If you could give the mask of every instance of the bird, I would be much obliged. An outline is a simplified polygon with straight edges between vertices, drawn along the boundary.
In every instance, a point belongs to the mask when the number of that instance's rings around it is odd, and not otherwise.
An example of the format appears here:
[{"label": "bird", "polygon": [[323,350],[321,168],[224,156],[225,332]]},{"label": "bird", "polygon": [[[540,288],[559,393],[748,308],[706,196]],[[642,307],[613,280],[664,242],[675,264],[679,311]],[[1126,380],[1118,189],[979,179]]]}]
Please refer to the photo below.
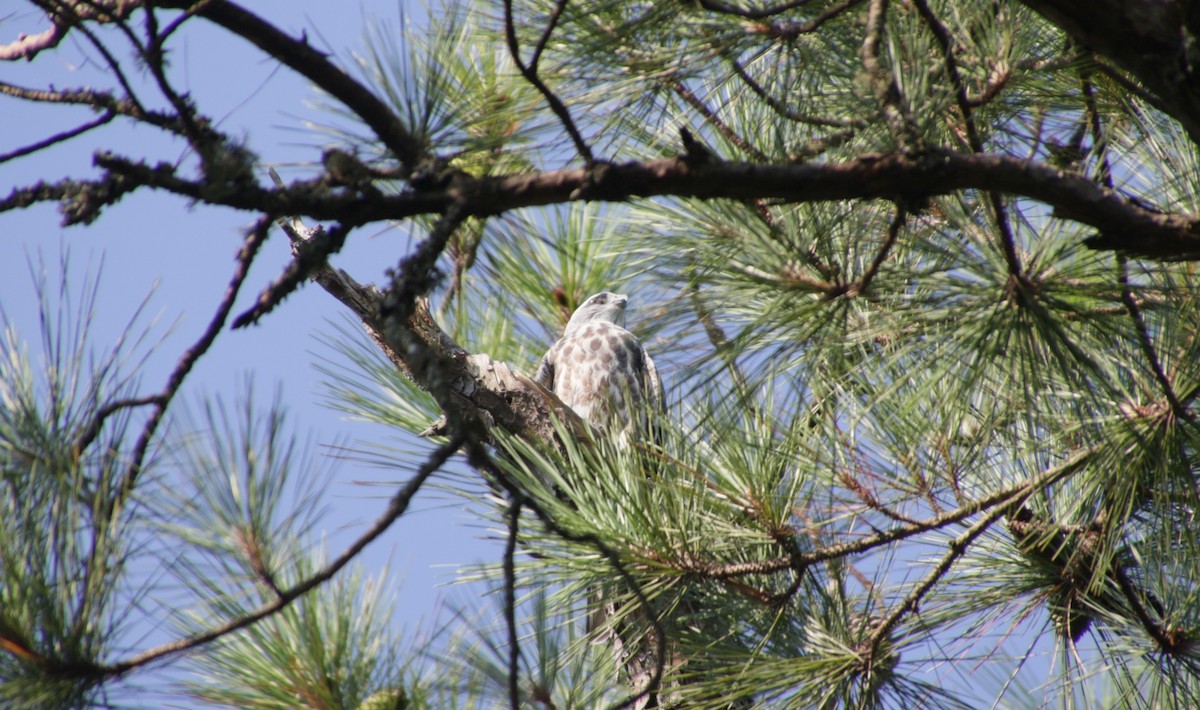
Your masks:
[{"label": "bird", "polygon": [[[534,380],[557,395],[560,400],[602,435],[612,436],[619,447],[627,447],[645,437],[655,439],[651,411],[665,411],[662,382],[655,365],[639,339],[624,327],[628,296],[606,291],[588,297],[573,313],[562,334],[541,359]],[[604,584],[594,586],[589,593],[588,634],[597,634],[596,643],[611,644],[632,689],[646,689],[657,666],[658,646],[652,631],[653,621],[644,609],[623,611]],[[660,688],[649,689],[632,707],[639,709],[659,706]],[[671,646],[665,658],[666,669],[681,666]]]},{"label": "bird", "polygon": [[613,433],[620,443],[627,444],[644,432],[649,411],[665,409],[662,383],[654,362],[636,336],[624,327],[628,296],[606,291],[588,297],[573,313],[561,337],[549,349],[539,363],[534,379],[556,395],[582,419],[600,431]]}]

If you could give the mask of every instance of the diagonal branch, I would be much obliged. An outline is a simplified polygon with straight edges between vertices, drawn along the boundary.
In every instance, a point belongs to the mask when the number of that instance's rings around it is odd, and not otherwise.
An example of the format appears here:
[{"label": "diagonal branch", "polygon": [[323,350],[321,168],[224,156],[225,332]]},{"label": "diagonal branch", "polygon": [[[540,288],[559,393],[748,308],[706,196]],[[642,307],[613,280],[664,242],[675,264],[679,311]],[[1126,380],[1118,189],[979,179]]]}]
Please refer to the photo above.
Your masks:
[{"label": "diagonal branch", "polygon": [[237,257],[237,267],[211,321],[201,336],[184,354],[180,359],[155,403],[154,408],[136,443],[133,456],[122,478],[118,484],[115,497],[118,507],[133,489],[153,437],[168,405],[198,360],[206,353],[223,327],[253,261],[266,238],[270,222],[261,219],[250,231]]},{"label": "diagonal branch", "polygon": [[147,664],[176,656],[209,643],[267,618],[285,608],[292,602],[330,579],[405,513],[411,501],[427,479],[455,454],[464,441],[464,437],[459,436],[440,446],[392,498],[386,511],[370,528],[336,558],[315,574],[288,588],[280,591],[276,597],[253,611],[197,634],[152,648],[126,660],[104,665],[89,669],[91,675],[119,676]]},{"label": "diagonal branch", "polygon": [[868,643],[872,653],[906,614],[917,609],[922,599],[950,570],[958,559],[967,551],[971,543],[999,519],[1014,508],[1022,505],[1034,494],[1076,472],[1096,449],[1082,450],[1063,463],[1044,472],[1000,501],[979,520],[950,542],[948,551],[932,570],[909,593],[872,631]]},{"label": "diagonal branch", "polygon": [[729,56],[728,60],[734,71],[738,76],[754,94],[762,100],[777,114],[792,121],[818,126],[860,129],[866,127],[866,122],[860,119],[849,119],[827,118],[804,114],[790,108],[781,100],[765,89],[747,70],[735,57]]},{"label": "diagonal branch", "polygon": [[531,62],[527,64],[521,57],[519,43],[516,34],[512,0],[504,0],[505,36],[510,55],[523,77],[540,92],[568,133],[577,151],[589,166],[596,162],[591,150],[583,138],[565,105],[538,76],[537,65],[541,55],[541,49],[545,44],[565,3],[563,0],[548,24],[545,33]]},{"label": "diagonal branch", "polygon": [[857,281],[848,288],[847,293],[851,295],[865,294],[869,288],[871,283],[897,240],[899,233],[907,220],[907,212],[903,204],[897,204],[885,240],[868,268]]},{"label": "diagonal branch", "polygon": [[110,109],[97,118],[79,125],[72,129],[58,133],[36,142],[8,152],[0,154],[0,163],[2,163],[34,153],[57,144],[65,142],[94,129],[109,123],[117,116],[116,112]]},{"label": "diagonal branch", "polygon": [[155,5],[191,11],[257,46],[269,56],[290,67],[344,104],[371,129],[385,146],[411,171],[425,153],[425,147],[402,123],[385,103],[364,85],[333,64],[324,54],[309,45],[306,37],[293,38],[258,16],[234,3],[225,1],[210,2],[197,8],[195,0],[161,0]]},{"label": "diagonal branch", "polygon": [[1023,500],[1037,491],[1076,472],[1097,451],[1096,447],[1080,451],[1059,465],[1046,471],[1035,479],[1011,486],[931,518],[897,526],[858,540],[826,546],[806,552],[764,560],[726,564],[695,564],[679,570],[714,579],[723,579],[748,575],[773,573],[790,569],[798,570],[822,562],[868,551],[916,535],[955,524],[981,512],[993,510],[998,506],[1003,509],[1009,508],[1013,502]]},{"label": "diagonal branch", "polygon": [[529,62],[529,69],[536,74],[541,57],[558,22],[567,4],[568,0],[557,0],[555,8],[547,22],[542,34],[536,46]]}]

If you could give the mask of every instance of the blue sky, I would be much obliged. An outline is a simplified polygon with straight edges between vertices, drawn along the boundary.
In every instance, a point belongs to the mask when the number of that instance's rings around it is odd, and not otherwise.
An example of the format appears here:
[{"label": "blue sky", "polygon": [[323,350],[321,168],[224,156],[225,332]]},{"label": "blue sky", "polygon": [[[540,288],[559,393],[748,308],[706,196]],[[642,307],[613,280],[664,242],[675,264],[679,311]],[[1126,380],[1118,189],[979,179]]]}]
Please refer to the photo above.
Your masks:
[{"label": "blue sky", "polygon": [[[158,320],[157,334],[176,324],[141,375],[142,391],[159,391],[179,355],[204,331],[232,274],[235,253],[255,215],[193,206],[178,198],[145,192],[129,196],[90,226],[62,227],[54,205],[43,205],[0,215],[0,305],[10,325],[37,351],[37,304],[29,267],[43,263],[53,284],[62,253],[69,250],[72,281],[103,264],[93,342],[99,350],[110,346],[146,295],[153,291],[147,314]],[[319,445],[394,437],[399,433],[352,421],[319,404],[324,392],[313,362],[333,352],[317,339],[346,309],[318,288],[307,285],[255,328],[224,332],[188,380],[182,394],[189,401],[216,394],[232,404],[252,376],[259,402],[268,402],[278,386],[297,432]],[[276,166],[287,180],[318,160],[328,138],[305,124],[331,118],[313,106],[315,94],[308,84],[246,44],[203,22],[192,22],[174,45],[172,74],[205,113],[234,135],[245,135],[264,163]],[[368,570],[391,563],[390,578],[397,581],[398,620],[411,632],[447,599],[444,587],[461,564],[495,557],[500,547],[479,540],[485,531],[457,503],[442,495],[424,499],[361,558]],[[0,165],[0,195],[32,181],[96,175],[90,157],[100,146],[136,158],[176,162],[183,147],[144,127],[117,123],[39,154]],[[348,63],[371,16],[395,25],[401,10],[397,1],[359,4],[285,0],[261,0],[246,5],[290,33],[305,30],[310,41]],[[330,514],[324,519],[329,550],[334,555],[382,512],[392,488],[359,483],[402,480],[406,473],[342,462],[327,492]],[[26,86],[76,87],[109,84],[92,48],[73,38],[31,62],[0,63],[0,81]],[[2,98],[5,129],[0,154],[90,119],[89,111],[38,105]],[[355,232],[335,263],[363,282],[375,281],[407,251],[408,235],[400,229],[380,229]],[[259,290],[280,272],[290,257],[285,236],[274,230],[242,291],[235,314],[248,307]],[[45,24],[31,5],[0,15],[0,44],[43,29]],[[419,451],[433,445],[408,439],[401,442]]]}]

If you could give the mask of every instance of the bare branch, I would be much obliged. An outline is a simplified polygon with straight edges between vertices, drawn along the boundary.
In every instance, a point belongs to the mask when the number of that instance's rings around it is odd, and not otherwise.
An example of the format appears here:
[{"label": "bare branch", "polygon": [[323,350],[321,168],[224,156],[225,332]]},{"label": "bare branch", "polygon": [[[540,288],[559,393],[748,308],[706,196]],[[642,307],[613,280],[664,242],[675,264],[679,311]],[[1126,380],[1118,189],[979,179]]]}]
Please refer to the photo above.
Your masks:
[{"label": "bare branch", "polygon": [[[595,162],[595,158],[571,117],[568,109],[540,78],[536,70],[536,63],[540,56],[540,49],[534,54],[534,61],[528,64],[521,58],[519,44],[516,34],[512,0],[504,0],[505,35],[510,55],[523,77],[541,93],[568,133],[577,151],[589,166]],[[550,23],[542,40],[547,39],[554,25]]]},{"label": "bare branch", "polygon": [[114,520],[119,516],[125,501],[132,492],[139,476],[150,445],[169,404],[194,366],[208,350],[222,329],[254,259],[267,236],[271,221],[263,219],[251,229],[238,253],[236,269],[211,321],[201,336],[182,356],[169,376],[165,387],[157,397],[154,407],[135,444],[130,462],[115,487],[109,510],[104,511],[106,519]]},{"label": "bare branch", "polygon": [[503,559],[504,585],[504,611],[508,634],[509,649],[508,662],[508,688],[510,707],[516,710],[521,707],[519,689],[519,670],[520,652],[519,637],[516,619],[516,592],[515,555],[519,534],[520,515],[523,503],[522,497],[517,496],[510,502],[507,514],[508,534]]},{"label": "bare branch", "polygon": [[98,409],[88,425],[76,438],[74,448],[76,452],[81,452],[93,443],[107,419],[122,410],[135,407],[164,404],[162,394],[156,394],[147,396],[117,400],[110,402]]},{"label": "bare branch", "polygon": [[[231,2],[209,2],[198,6],[190,0],[163,0],[155,5],[192,11],[202,17],[247,40],[314,83],[344,104],[368,125],[380,140],[410,171],[425,154],[426,149],[408,130],[383,101],[361,83],[330,62],[324,54],[311,47],[305,37],[293,38],[253,13]],[[279,212],[275,214],[297,214],[288,212]]]},{"label": "bare branch", "polygon": [[233,328],[240,328],[253,324],[280,304],[285,298],[296,290],[308,279],[312,272],[324,266],[328,258],[341,250],[352,228],[342,224],[335,224],[331,229],[324,230],[295,249],[295,257],[278,277],[259,294],[253,307],[234,318]]},{"label": "bare branch", "polygon": [[547,22],[542,34],[535,48],[529,63],[530,70],[536,74],[541,57],[558,22],[567,4],[568,0],[557,0],[555,8]]},{"label": "bare branch", "polygon": [[0,154],[0,163],[2,163],[34,153],[57,144],[67,141],[101,126],[108,124],[117,116],[116,112],[109,110],[99,117],[91,121],[82,124],[74,128],[48,137],[42,140],[5,153]]}]

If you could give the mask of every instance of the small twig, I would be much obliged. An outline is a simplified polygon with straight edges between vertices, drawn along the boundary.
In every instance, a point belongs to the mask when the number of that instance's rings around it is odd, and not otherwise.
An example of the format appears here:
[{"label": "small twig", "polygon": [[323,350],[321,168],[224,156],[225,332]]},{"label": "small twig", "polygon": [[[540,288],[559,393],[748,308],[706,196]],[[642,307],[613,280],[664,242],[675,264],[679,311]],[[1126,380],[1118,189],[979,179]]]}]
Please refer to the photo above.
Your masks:
[{"label": "small twig", "polygon": [[509,641],[508,670],[508,688],[510,705],[513,710],[520,710],[519,672],[520,646],[516,618],[516,597],[515,552],[518,542],[520,515],[524,497],[516,496],[510,502],[507,518],[509,532],[503,559],[503,568],[505,589],[504,609]]},{"label": "small twig", "polygon": [[160,91],[174,109],[185,128],[189,142],[198,155],[206,162],[210,160],[214,148],[213,143],[217,133],[207,126],[209,122],[198,120],[198,114],[190,101],[184,99],[172,86],[166,74],[165,67],[166,60],[162,44],[157,42],[157,17],[152,6],[144,8],[144,19],[148,43],[143,45],[129,28],[123,23],[118,23],[119,28],[127,34],[130,42],[137,50],[144,63],[149,69]]},{"label": "small twig", "polygon": [[67,131],[59,133],[37,142],[13,150],[7,153],[0,154],[0,163],[2,163],[31,154],[49,147],[69,140],[110,122],[116,117],[117,112],[109,109],[101,116]]},{"label": "small twig", "polygon": [[123,409],[151,405],[159,405],[163,403],[163,394],[157,394],[141,397],[116,400],[108,403],[99,409],[87,426],[76,439],[73,449],[78,453],[83,451],[94,442],[106,420],[115,413]]},{"label": "small twig", "polygon": [[182,25],[185,22],[196,15],[208,5],[212,2],[220,0],[195,0],[192,4],[168,23],[153,39],[153,43],[161,47]]},{"label": "small twig", "polygon": [[799,113],[788,107],[779,99],[766,90],[758,81],[753,78],[742,64],[735,58],[730,55],[729,60],[731,66],[739,77],[755,95],[761,99],[774,111],[781,116],[795,122],[818,126],[861,129],[866,126],[866,122],[859,119],[838,119],[826,118]]},{"label": "small twig", "polygon": [[567,4],[568,0],[557,0],[556,6],[547,23],[530,59],[529,67],[532,72],[536,73],[538,68],[541,57],[558,22]]},{"label": "small twig", "polygon": [[781,39],[792,39],[804,34],[815,32],[828,22],[840,16],[847,10],[866,1],[864,0],[845,0],[830,7],[820,14],[807,20],[787,22],[769,26],[769,35]]},{"label": "small twig", "polygon": [[[959,71],[950,33],[929,7],[927,0],[912,0],[923,20],[930,29],[941,50],[947,74],[954,91],[954,97],[962,118],[969,146],[974,153],[984,153],[984,144],[974,121],[972,109],[963,80]],[[1016,240],[1008,215],[1004,198],[997,191],[987,191],[988,199],[994,213],[1001,240],[1001,244],[1011,277],[1023,281],[1023,268],[1016,250]]]},{"label": "small twig", "polygon": [[896,203],[895,212],[884,241],[871,264],[856,283],[848,289],[848,295],[854,295],[865,294],[874,278],[897,240],[899,232],[907,220],[907,212],[902,203]]},{"label": "small twig", "polygon": [[461,203],[453,203],[443,214],[431,229],[427,238],[408,255],[391,275],[392,283],[386,294],[381,312],[386,318],[395,312],[406,318],[416,298],[425,294],[434,286],[438,276],[435,272],[436,262],[443,252],[451,236],[467,217]]},{"label": "small twig", "polygon": [[521,58],[519,44],[516,34],[512,0],[504,0],[505,35],[510,55],[523,77],[540,92],[568,133],[578,153],[590,167],[596,161],[590,149],[573,121],[567,108],[539,77],[535,67],[528,64]]},{"label": "small twig", "polygon": [[1108,64],[1103,58],[1094,54],[1090,59],[1103,74],[1118,84],[1125,91],[1144,102],[1151,107],[1165,114],[1171,115],[1171,109],[1164,101],[1155,94],[1147,90],[1140,84],[1128,78],[1121,69]]},{"label": "small twig", "polygon": [[859,56],[870,79],[876,100],[893,137],[902,151],[909,154],[919,154],[923,146],[919,135],[914,129],[910,118],[902,106],[902,96],[893,76],[881,61],[881,47],[887,11],[888,0],[871,0],[866,21],[866,31]]},{"label": "small twig", "polygon": [[[876,495],[852,474],[847,471],[842,471],[839,476],[842,485],[851,491],[859,501],[868,508],[890,519],[894,522],[909,524],[919,523],[919,521],[892,509],[880,502]],[[856,511],[854,516],[860,515]]]},{"label": "small twig", "polygon": [[706,104],[681,82],[674,84],[674,91],[687,103],[699,112],[709,124],[734,145],[757,160],[765,162],[769,161],[768,156],[750,143],[735,131],[726,123]]},{"label": "small twig", "polygon": [[326,264],[328,257],[340,251],[353,227],[339,223],[306,241],[295,250],[295,256],[276,279],[260,292],[253,307],[241,313],[233,320],[232,328],[239,329],[253,324],[276,308],[284,299],[299,288],[313,272]]},{"label": "small twig", "polygon": [[1006,64],[1003,68],[993,70],[982,90],[977,93],[967,92],[965,96],[967,105],[973,108],[978,108],[984,106],[994,100],[1008,84],[1013,76]]}]

